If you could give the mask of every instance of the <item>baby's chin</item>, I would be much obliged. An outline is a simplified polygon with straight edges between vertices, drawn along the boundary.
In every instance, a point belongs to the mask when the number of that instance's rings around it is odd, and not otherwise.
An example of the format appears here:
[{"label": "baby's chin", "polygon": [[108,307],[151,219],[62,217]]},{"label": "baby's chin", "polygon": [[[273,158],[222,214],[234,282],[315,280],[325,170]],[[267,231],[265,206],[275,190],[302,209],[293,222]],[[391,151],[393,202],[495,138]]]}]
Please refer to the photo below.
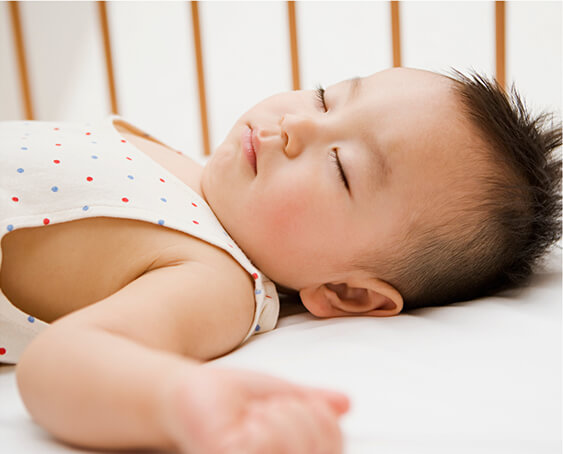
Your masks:
[{"label": "baby's chin", "polygon": [[212,207],[208,196],[209,192],[210,183],[209,182],[209,176],[211,172],[210,162],[212,158],[210,158],[210,159],[205,165],[202,172],[201,179],[201,187],[202,195],[205,201],[210,207],[212,210]]},{"label": "baby's chin", "polygon": [[229,164],[226,160],[225,148],[223,144],[216,148],[216,149],[203,167],[201,182],[201,186],[205,199],[209,202],[209,196],[216,192],[221,190],[222,173]]}]

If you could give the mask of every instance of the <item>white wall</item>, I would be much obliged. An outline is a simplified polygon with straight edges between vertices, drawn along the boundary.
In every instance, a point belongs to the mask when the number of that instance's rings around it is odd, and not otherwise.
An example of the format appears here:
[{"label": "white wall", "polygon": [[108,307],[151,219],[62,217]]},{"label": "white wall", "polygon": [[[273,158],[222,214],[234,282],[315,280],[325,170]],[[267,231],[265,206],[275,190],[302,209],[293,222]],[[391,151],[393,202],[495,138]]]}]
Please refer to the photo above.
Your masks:
[{"label": "white wall", "polygon": [[[120,115],[191,156],[201,155],[202,149],[190,9],[189,2],[110,2],[108,8]],[[212,147],[221,141],[239,115],[258,101],[276,92],[292,89],[286,2],[206,2],[199,4],[206,75],[211,141]],[[81,120],[99,119],[110,112],[103,50],[96,2],[22,2],[20,4],[36,120]],[[328,84],[357,75],[363,76],[392,66],[389,2],[297,2],[297,8],[302,88],[311,88],[318,83]],[[494,1],[432,2],[401,2],[403,65],[443,72],[452,66],[463,70],[472,68],[494,76]],[[514,81],[532,108],[554,110],[561,118],[561,2],[507,2],[507,83]],[[7,2],[0,2],[0,120],[24,118]]]}]

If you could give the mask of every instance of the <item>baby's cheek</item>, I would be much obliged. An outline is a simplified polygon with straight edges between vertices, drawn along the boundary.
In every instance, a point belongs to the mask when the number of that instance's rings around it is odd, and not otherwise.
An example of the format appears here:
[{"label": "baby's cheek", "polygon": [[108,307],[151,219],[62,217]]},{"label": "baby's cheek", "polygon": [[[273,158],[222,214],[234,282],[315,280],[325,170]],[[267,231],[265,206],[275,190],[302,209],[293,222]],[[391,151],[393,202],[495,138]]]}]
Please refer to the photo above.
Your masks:
[{"label": "baby's cheek", "polygon": [[268,235],[270,240],[280,242],[286,244],[291,243],[287,240],[296,240],[305,236],[309,233],[308,223],[314,209],[310,200],[303,196],[297,187],[292,188],[285,188],[286,190],[277,192],[269,195],[263,199],[261,217],[264,230],[264,233]]}]

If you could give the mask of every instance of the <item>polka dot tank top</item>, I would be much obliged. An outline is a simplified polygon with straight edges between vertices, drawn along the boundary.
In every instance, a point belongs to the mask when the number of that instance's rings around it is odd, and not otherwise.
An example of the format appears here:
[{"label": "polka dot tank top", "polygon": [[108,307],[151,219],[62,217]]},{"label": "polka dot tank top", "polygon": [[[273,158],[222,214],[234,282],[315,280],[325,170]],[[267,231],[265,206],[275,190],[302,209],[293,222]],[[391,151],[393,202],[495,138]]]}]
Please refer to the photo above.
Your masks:
[{"label": "polka dot tank top", "polygon": [[[186,184],[122,137],[113,125],[116,120],[129,126],[134,130],[142,131],[119,116],[112,115],[101,121],[89,123],[48,122],[40,121],[16,121],[0,122],[0,238],[16,229],[54,224],[83,218],[100,216],[140,220],[177,230],[201,239],[225,250],[247,270],[254,280],[256,305],[253,323],[243,342],[252,335],[272,330],[278,321],[279,301],[275,285],[254,266],[223,228],[206,202]],[[0,291],[0,362],[16,363],[28,342],[49,324],[17,309]]]}]

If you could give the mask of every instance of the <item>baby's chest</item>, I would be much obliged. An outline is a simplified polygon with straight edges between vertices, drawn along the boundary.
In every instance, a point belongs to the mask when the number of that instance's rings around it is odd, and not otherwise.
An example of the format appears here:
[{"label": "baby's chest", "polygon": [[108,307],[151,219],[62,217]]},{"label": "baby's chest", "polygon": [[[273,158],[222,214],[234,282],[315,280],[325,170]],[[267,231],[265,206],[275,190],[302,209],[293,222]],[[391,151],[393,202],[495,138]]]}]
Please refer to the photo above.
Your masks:
[{"label": "baby's chest", "polygon": [[145,222],[127,219],[96,217],[46,226],[15,230],[2,238],[2,261],[0,271],[0,286],[5,295],[16,307],[45,321],[50,322],[70,312],[106,298],[149,270],[177,261],[188,259],[211,247],[192,237],[183,233]]}]

